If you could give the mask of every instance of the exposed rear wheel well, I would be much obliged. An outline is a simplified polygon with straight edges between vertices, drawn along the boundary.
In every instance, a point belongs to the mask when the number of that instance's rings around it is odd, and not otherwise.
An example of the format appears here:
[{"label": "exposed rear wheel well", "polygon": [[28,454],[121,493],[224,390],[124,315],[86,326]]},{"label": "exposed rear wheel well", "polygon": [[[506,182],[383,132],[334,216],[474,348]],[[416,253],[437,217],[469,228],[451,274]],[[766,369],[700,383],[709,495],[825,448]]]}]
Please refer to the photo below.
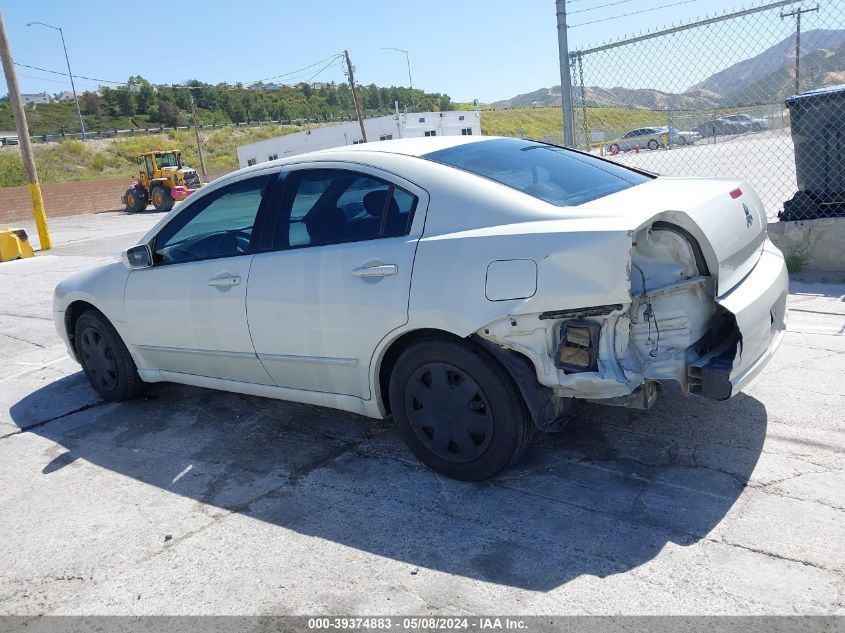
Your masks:
[{"label": "exposed rear wheel well", "polygon": [[93,305],[84,301],[79,300],[71,303],[66,310],[65,315],[65,327],[68,338],[75,353],[76,347],[74,339],[75,326],[77,321],[82,314],[89,310],[93,310],[99,313],[101,312]]}]

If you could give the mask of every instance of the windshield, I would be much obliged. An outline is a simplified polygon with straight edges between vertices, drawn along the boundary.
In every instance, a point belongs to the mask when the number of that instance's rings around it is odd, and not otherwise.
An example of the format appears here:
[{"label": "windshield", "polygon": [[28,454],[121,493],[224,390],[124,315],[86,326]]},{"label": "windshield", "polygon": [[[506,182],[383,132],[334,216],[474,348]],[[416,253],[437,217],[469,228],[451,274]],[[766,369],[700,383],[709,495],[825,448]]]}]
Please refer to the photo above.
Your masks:
[{"label": "windshield", "polygon": [[504,138],[464,144],[422,155],[427,159],[457,168],[492,180],[557,206],[576,206],[615,193],[650,180],[650,176],[589,155],[554,146],[518,139]]},{"label": "windshield", "polygon": [[157,164],[159,168],[166,167],[175,167],[179,166],[178,164],[177,157],[175,152],[169,152],[167,153],[158,154],[156,157]]}]

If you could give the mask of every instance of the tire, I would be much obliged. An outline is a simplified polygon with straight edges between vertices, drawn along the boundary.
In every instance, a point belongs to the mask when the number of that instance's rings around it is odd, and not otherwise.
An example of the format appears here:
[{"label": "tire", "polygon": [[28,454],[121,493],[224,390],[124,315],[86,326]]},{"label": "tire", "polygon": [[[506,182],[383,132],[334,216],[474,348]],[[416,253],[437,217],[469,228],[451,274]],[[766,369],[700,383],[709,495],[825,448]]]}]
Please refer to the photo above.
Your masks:
[{"label": "tire", "polygon": [[103,399],[116,402],[132,399],[139,395],[144,387],[133,360],[121,338],[111,323],[98,311],[88,310],[77,319],[74,329],[74,341],[77,357],[90,384]]},{"label": "tire", "polygon": [[656,140],[654,139],[650,139],[647,144],[648,149],[651,150],[655,150],[659,148],[660,147],[660,143]]},{"label": "tire", "polygon": [[152,202],[156,210],[165,212],[170,211],[173,207],[175,202],[170,193],[169,189],[160,186],[156,186],[152,190],[151,194]]},{"label": "tire", "polygon": [[450,478],[466,481],[480,481],[495,476],[524,453],[533,436],[534,426],[521,396],[509,375],[486,351],[462,341],[450,341],[431,338],[415,343],[400,355],[391,374],[389,392],[391,410],[399,433],[412,453],[431,470]]},{"label": "tire", "polygon": [[146,193],[144,190],[138,187],[130,187],[126,192],[125,196],[126,206],[126,211],[129,213],[136,213],[144,211],[146,208],[148,203]]},{"label": "tire", "polygon": [[609,149],[612,154],[614,153],[618,154],[621,150],[620,146],[618,144],[614,143],[615,144],[611,144]]}]

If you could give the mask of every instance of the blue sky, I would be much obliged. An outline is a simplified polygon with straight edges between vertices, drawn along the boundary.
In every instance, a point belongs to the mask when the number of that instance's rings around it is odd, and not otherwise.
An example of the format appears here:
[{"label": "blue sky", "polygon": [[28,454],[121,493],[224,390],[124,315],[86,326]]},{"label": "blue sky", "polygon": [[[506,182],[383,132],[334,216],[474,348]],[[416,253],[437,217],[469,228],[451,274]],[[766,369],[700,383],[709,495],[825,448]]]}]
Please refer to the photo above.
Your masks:
[{"label": "blue sky", "polygon": [[[41,21],[63,27],[74,75],[120,81],[139,72],[154,83],[175,83],[194,78],[212,83],[250,81],[299,69],[348,48],[361,84],[408,85],[404,55],[380,47],[409,49],[414,83],[417,88],[448,93],[454,100],[487,102],[559,83],[555,0],[459,0],[455,2],[403,0],[313,0],[309,1],[259,0],[237,3],[214,0],[160,5],[160,10],[139,12],[137,0],[0,0],[0,5],[16,62],[62,71],[66,69],[58,33],[42,27],[26,27],[26,22]],[[685,4],[570,29],[570,49],[580,47],[738,7],[740,0],[695,0]],[[578,24],[669,4],[675,0],[569,0],[570,24]],[[59,92],[69,88],[67,78],[18,67],[22,92]],[[345,79],[338,61],[313,78],[326,81]],[[307,80],[325,65],[320,64],[281,81]],[[78,79],[77,90],[96,89],[98,82]],[[573,12],[612,3],[603,9]],[[0,95],[8,92],[0,76]]]}]

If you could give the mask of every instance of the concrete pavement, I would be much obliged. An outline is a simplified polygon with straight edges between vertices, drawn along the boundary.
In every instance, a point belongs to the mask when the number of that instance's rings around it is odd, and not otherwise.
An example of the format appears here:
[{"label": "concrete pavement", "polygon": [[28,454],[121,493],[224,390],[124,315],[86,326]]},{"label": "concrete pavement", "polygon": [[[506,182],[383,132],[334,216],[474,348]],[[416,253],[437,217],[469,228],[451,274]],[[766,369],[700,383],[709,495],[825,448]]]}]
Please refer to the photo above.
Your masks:
[{"label": "concrete pavement", "polygon": [[560,434],[540,436],[522,461],[494,481],[473,485],[444,480],[421,467],[402,445],[390,423],[309,406],[172,385],[154,385],[142,399],[122,404],[102,403],[66,354],[52,326],[50,301],[54,284],[70,273],[108,260],[134,241],[161,216],[102,214],[53,221],[56,249],[30,260],[0,264],[0,291],[7,299],[0,315],[0,487],[0,614],[845,614],[845,309],[843,284],[793,283],[789,332],[773,363],[747,393],[723,404],[668,392],[649,413],[584,404],[577,419]]}]

